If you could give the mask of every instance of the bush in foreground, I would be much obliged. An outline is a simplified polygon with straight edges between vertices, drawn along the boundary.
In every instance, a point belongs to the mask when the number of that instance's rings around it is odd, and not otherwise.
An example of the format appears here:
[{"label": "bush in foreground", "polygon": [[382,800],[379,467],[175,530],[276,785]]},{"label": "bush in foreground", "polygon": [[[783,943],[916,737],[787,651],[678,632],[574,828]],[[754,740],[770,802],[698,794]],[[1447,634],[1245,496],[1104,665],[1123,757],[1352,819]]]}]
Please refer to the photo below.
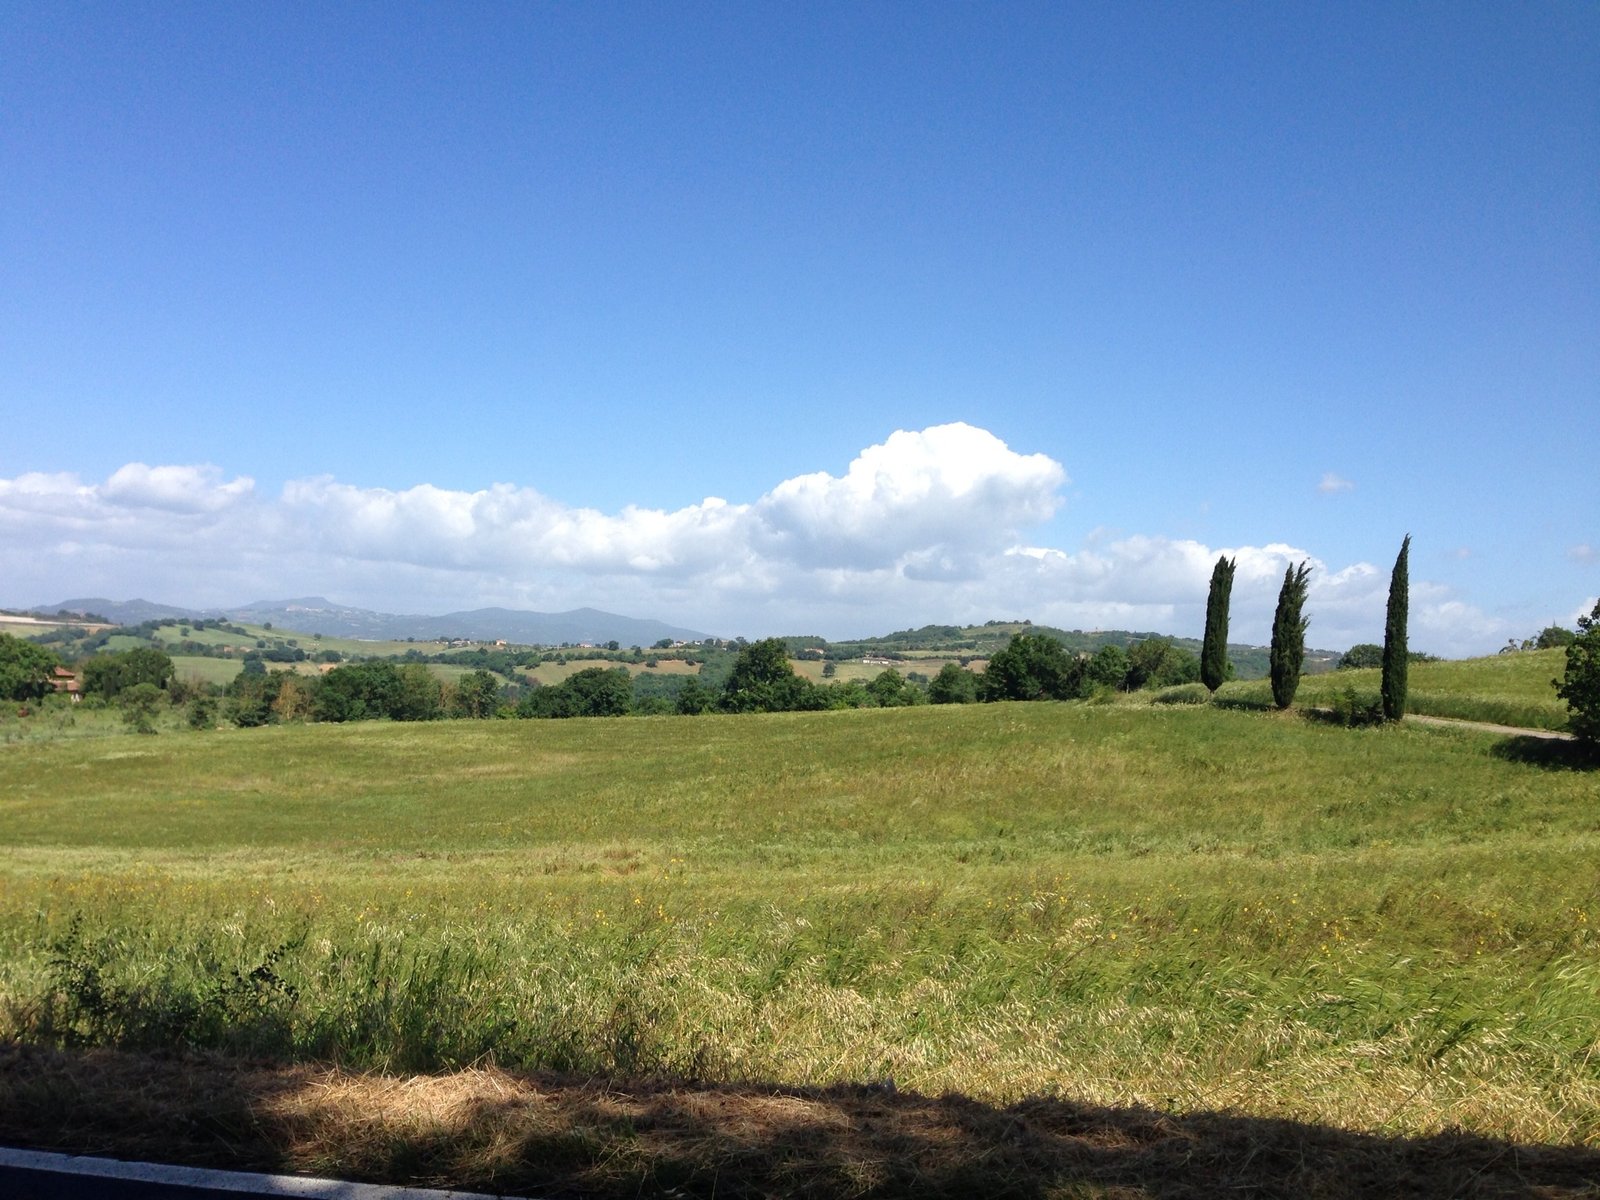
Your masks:
[{"label": "bush in foreground", "polygon": [[1554,681],[1557,695],[1567,703],[1570,711],[1569,728],[1580,739],[1592,745],[1600,745],[1600,601],[1597,601],[1592,612],[1578,620],[1578,633],[1566,647],[1566,668],[1563,680]]}]

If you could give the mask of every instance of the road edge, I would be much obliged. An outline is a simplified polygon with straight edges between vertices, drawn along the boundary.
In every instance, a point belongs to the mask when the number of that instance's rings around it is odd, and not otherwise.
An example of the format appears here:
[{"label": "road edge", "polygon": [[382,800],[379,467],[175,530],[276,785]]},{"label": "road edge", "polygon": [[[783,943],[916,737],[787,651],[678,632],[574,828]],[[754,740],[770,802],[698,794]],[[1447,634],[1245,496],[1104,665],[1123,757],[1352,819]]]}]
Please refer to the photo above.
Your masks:
[{"label": "road edge", "polygon": [[498,1200],[497,1196],[485,1193],[350,1182],[324,1178],[277,1175],[178,1166],[0,1147],[0,1182],[21,1173],[82,1178],[86,1185],[92,1180],[204,1192],[208,1191],[272,1197],[293,1197],[302,1200]]}]

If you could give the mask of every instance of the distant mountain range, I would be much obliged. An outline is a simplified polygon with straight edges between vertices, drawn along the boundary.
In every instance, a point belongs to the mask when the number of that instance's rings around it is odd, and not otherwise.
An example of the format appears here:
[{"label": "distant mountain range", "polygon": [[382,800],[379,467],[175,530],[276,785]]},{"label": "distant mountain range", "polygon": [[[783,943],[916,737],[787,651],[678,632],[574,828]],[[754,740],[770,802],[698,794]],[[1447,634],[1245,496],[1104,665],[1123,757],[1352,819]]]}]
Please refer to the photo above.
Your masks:
[{"label": "distant mountain range", "polygon": [[587,608],[552,614],[492,607],[435,616],[390,614],[336,604],[320,596],[286,600],[260,601],[238,607],[198,610],[141,600],[118,601],[102,598],[77,598],[39,607],[38,611],[94,613],[118,624],[134,625],[151,620],[221,618],[258,625],[267,623],[296,632],[376,640],[433,639],[455,637],[484,641],[501,639],[514,643],[537,645],[617,642],[625,646],[648,646],[663,638],[684,641],[702,640],[706,634],[654,620],[634,618]]}]

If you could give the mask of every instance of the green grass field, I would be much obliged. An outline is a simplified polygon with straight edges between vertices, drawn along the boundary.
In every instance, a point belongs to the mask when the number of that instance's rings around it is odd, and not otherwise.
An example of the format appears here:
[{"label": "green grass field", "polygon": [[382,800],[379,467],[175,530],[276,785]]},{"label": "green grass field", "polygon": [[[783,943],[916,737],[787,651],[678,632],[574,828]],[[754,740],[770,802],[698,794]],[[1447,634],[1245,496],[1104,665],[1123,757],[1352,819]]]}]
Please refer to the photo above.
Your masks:
[{"label": "green grass field", "polygon": [[[1564,676],[1565,652],[1559,649],[1516,653],[1478,658],[1412,664],[1408,671],[1407,712],[1535,729],[1565,730],[1569,710],[1556,696],[1551,681]],[[1375,699],[1379,694],[1381,672],[1375,668],[1340,671],[1302,677],[1295,704],[1302,706],[1328,705],[1343,688],[1353,688],[1358,695]],[[1265,680],[1225,684],[1218,694],[1224,699],[1271,704],[1270,686]]]},{"label": "green grass field", "polygon": [[609,659],[573,658],[564,663],[542,662],[535,667],[521,669],[517,674],[545,686],[557,685],[581,671],[591,669],[614,669],[624,666],[633,677],[649,674],[686,676],[699,674],[700,665],[690,665],[678,659],[659,659],[655,668],[648,667],[643,663],[625,662]]},{"label": "green grass field", "polygon": [[[793,661],[792,666],[796,672],[814,683],[858,681],[864,683],[870,682],[891,667],[904,676],[916,672],[931,680],[947,662],[960,662],[956,656],[940,654],[915,654],[903,660],[890,663],[867,663],[857,660],[839,661],[835,663],[835,674],[830,677],[823,675],[824,662],[815,660]],[[969,662],[969,669],[981,674],[987,660],[977,659]]]},{"label": "green grass field", "polygon": [[280,641],[313,654],[325,650],[333,650],[347,657],[388,657],[404,655],[407,651],[416,650],[425,653],[436,653],[448,649],[445,643],[428,641],[366,640],[326,635],[321,637],[300,631],[245,624],[237,625],[246,631],[244,635],[213,629],[191,629],[187,639],[180,631],[187,627],[177,622],[169,622],[158,628],[153,635],[157,641],[169,644],[190,640],[209,645],[254,647],[259,640],[272,644]]},{"label": "green grass field", "polygon": [[1012,704],[769,716],[285,727],[8,745],[0,810],[0,990],[11,1035],[60,1043],[203,1044],[256,1055],[411,1071],[487,1062],[611,1075],[662,1073],[792,1085],[892,1077],[900,1088],[1007,1101],[1034,1093],[1179,1111],[1229,1109],[1395,1134],[1460,1127],[1522,1142],[1600,1142],[1600,904],[1598,776],[1483,734],[1412,727],[1346,730],[1291,716],[1213,708]]}]

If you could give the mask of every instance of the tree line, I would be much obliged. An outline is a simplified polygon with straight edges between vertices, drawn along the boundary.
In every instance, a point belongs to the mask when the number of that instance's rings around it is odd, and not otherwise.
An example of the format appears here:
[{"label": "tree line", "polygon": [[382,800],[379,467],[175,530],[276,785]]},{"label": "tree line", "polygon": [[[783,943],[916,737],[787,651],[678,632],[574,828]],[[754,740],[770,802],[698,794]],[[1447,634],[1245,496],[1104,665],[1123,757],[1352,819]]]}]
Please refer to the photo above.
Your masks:
[{"label": "tree line", "polygon": [[[1288,565],[1275,608],[1269,659],[1269,675],[1274,704],[1285,710],[1293,703],[1302,672],[1309,617],[1304,613],[1310,574],[1308,562]],[[1381,667],[1380,710],[1383,720],[1394,721],[1404,716],[1408,686],[1408,667],[1414,656],[1408,651],[1409,565],[1410,534],[1406,534],[1392,571],[1386,608],[1385,639],[1374,664]],[[1215,565],[1209,586],[1201,655],[1201,681],[1212,694],[1233,674],[1227,660],[1227,640],[1231,591],[1237,562],[1223,554]]]},{"label": "tree line", "polygon": [[[1227,656],[1229,604],[1237,560],[1221,556],[1212,571],[1201,651],[1198,657],[1164,636],[1075,654],[1048,633],[1020,632],[991,656],[983,673],[950,661],[931,679],[890,667],[872,679],[815,683],[793,671],[794,639],[738,640],[699,649],[698,668],[698,675],[631,675],[625,666],[583,668],[556,685],[523,684],[504,677],[525,661],[550,661],[549,652],[476,649],[448,656],[459,665],[477,664],[455,681],[439,680],[419,655],[337,664],[316,677],[266,668],[264,659],[289,657],[254,653],[226,689],[178,680],[167,652],[147,647],[89,656],[78,664],[83,695],[92,702],[119,704],[131,727],[152,732],[154,715],[165,705],[186,704],[191,726],[206,728],[222,719],[246,728],[278,721],[431,720],[449,718],[564,718],[597,716],[775,712],[1025,700],[1068,700],[1197,682],[1213,693],[1234,673]],[[1372,717],[1397,721],[1406,710],[1409,664],[1422,658],[1407,648],[1409,535],[1405,536],[1391,573],[1383,643],[1353,646],[1338,666],[1379,666],[1382,682]],[[1600,741],[1600,605],[1599,601],[1576,633],[1550,627],[1535,642],[1566,647],[1566,675],[1552,684],[1571,709],[1571,730],[1589,742]],[[1285,709],[1293,703],[1304,663],[1310,566],[1304,562],[1287,567],[1274,614],[1269,674],[1274,704]],[[38,642],[0,633],[0,699],[27,702],[50,696],[60,657]]]}]

